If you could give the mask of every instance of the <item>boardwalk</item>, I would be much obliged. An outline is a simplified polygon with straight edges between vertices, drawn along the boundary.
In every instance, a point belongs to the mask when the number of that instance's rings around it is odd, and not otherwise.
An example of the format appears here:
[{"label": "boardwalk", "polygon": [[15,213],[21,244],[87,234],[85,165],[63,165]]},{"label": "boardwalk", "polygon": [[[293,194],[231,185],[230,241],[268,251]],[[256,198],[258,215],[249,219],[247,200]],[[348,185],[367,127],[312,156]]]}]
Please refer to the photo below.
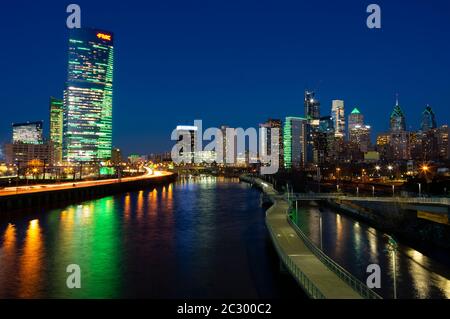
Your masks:
[{"label": "boardwalk", "polygon": [[[293,276],[311,298],[342,299],[362,299],[363,297],[358,291],[339,276],[324,263],[305,243],[288,221],[286,214],[289,208],[288,202],[274,190],[270,184],[266,183],[259,179],[251,179],[252,182],[260,187],[266,195],[270,196],[274,202],[273,206],[268,209],[266,215],[266,223],[276,249],[283,262]],[[374,298],[380,298],[374,293],[369,297]],[[370,293],[369,288],[359,286],[362,288]]]}]

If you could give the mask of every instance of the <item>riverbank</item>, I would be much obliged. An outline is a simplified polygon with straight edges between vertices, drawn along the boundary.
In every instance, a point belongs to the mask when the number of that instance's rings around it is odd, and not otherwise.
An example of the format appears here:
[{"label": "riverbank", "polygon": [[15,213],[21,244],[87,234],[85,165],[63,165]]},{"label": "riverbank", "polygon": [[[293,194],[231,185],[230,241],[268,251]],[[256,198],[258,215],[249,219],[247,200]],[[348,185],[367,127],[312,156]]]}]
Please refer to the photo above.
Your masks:
[{"label": "riverbank", "polygon": [[141,176],[117,179],[58,184],[54,185],[42,185],[31,188],[26,188],[6,189],[0,192],[0,215],[13,211],[21,209],[36,208],[61,202],[66,204],[114,194],[139,189],[147,188],[152,186],[171,182],[176,179],[178,174],[167,172],[156,174],[146,174]]}]

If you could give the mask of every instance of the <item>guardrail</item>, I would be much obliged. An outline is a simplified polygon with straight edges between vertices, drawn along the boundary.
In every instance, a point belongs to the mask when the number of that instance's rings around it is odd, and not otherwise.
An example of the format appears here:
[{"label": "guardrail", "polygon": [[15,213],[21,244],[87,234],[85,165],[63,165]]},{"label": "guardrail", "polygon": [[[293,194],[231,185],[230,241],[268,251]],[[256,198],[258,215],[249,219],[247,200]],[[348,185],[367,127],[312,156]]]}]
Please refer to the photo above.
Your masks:
[{"label": "guardrail", "polygon": [[272,238],[272,242],[273,242],[276,250],[282,261],[288,270],[292,275],[298,282],[308,295],[310,297],[314,299],[326,299],[325,295],[317,288],[314,284],[301,270],[289,256],[283,252],[280,248],[276,238],[274,238],[274,233],[270,225],[266,222],[267,227]]},{"label": "guardrail", "polygon": [[284,195],[286,199],[293,200],[308,200],[331,199],[349,200],[362,201],[368,201],[391,202],[409,203],[420,204],[435,204],[446,205],[450,206],[450,198],[438,197],[439,198],[417,197],[386,197],[352,196],[345,195],[337,193],[311,194],[307,193],[295,193],[287,195],[287,194]]},{"label": "guardrail", "polygon": [[301,230],[290,218],[289,213],[292,208],[290,206],[287,212],[287,219],[289,223],[294,229],[307,247],[314,253],[316,257],[340,278],[352,287],[359,294],[364,298],[369,299],[382,299],[382,297],[372,290],[343,268],[334,261],[319,249]]}]

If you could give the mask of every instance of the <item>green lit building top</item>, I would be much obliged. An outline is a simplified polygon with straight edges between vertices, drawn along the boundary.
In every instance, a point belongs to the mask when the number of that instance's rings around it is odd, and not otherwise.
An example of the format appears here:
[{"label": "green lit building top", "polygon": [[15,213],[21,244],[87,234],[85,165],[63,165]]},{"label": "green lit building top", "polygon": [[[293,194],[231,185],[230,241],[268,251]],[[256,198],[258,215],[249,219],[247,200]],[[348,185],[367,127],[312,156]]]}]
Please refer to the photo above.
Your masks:
[{"label": "green lit building top", "polygon": [[70,33],[68,53],[68,75],[64,97],[63,128],[63,160],[71,162],[105,160],[111,158],[112,140],[112,110],[113,88],[113,59],[114,55],[113,34],[108,31],[93,29],[72,29]]}]

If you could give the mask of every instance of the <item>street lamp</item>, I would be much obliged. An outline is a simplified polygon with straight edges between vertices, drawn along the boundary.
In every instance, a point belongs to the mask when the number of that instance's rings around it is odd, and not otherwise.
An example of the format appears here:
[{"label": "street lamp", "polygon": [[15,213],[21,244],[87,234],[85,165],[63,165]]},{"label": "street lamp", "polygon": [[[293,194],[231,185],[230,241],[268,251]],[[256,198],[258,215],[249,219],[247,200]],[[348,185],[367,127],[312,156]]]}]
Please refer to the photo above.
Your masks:
[{"label": "street lamp", "polygon": [[421,183],[418,183],[419,191],[419,197],[421,197]]},{"label": "street lamp", "polygon": [[392,185],[392,189],[393,197],[395,196],[395,185]]},{"label": "street lamp", "polygon": [[396,270],[396,253],[398,248],[398,244],[397,243],[392,236],[385,234],[385,235],[388,239],[387,247],[386,251],[390,253],[392,257],[393,273],[393,290],[394,299],[397,299]]}]

